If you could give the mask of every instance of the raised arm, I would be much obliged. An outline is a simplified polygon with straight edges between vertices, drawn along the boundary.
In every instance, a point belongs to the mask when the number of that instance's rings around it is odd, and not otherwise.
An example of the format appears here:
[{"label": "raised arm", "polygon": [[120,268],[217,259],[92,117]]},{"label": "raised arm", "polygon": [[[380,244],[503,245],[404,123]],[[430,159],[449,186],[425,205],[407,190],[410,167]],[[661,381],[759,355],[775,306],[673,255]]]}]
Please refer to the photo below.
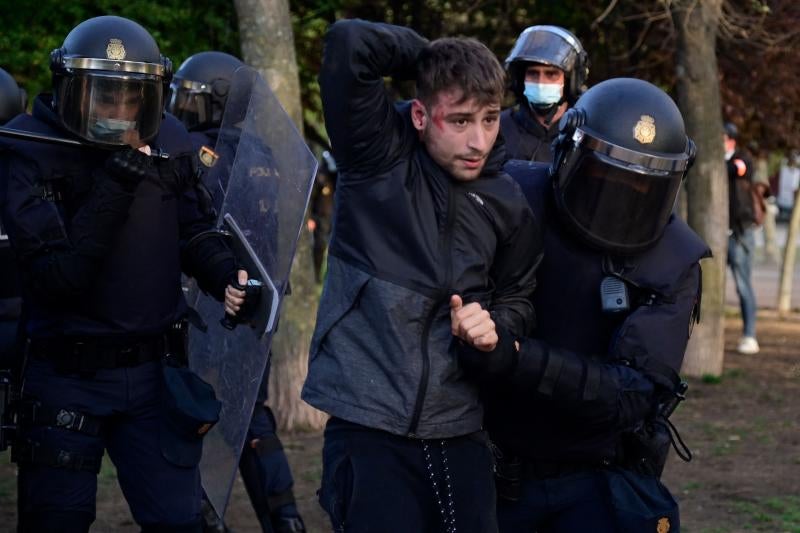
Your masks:
[{"label": "raised arm", "polygon": [[392,160],[392,156],[401,150],[406,134],[397,134],[411,128],[410,121],[396,110],[391,96],[384,84],[383,77],[390,77],[396,80],[414,79],[416,58],[427,45],[427,41],[408,28],[359,20],[341,20],[332,25],[326,34],[321,71],[319,77],[326,127],[331,140],[338,167],[346,171],[357,171],[363,168],[370,168]]}]

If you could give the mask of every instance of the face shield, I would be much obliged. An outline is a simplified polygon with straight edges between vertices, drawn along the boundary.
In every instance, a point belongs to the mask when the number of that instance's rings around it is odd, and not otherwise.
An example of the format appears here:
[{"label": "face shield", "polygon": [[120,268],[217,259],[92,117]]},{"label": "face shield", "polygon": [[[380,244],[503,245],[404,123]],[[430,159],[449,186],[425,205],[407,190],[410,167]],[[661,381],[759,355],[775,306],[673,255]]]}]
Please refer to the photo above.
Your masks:
[{"label": "face shield", "polygon": [[549,27],[534,26],[524,31],[517,41],[514,47],[506,60],[507,65],[513,62],[528,62],[539,63],[554,66],[567,73],[573,71],[581,45],[572,35],[558,27]]},{"label": "face shield", "polygon": [[80,137],[96,144],[110,147],[127,145],[137,147],[144,145],[158,134],[163,110],[163,96],[162,65],[81,58],[65,60],[67,72],[58,86],[57,103],[58,113],[65,128]]},{"label": "face shield", "polygon": [[170,93],[167,109],[181,121],[190,130],[202,125],[207,125],[213,123],[212,88],[210,84],[175,78],[170,85]]},{"label": "face shield", "polygon": [[641,251],[658,239],[667,223],[674,206],[682,179],[691,162],[691,149],[677,156],[667,155],[653,155],[624,148],[593,137],[578,128],[573,138],[575,146],[566,158],[558,174],[557,200],[561,210],[581,234],[600,248],[621,253]]}]

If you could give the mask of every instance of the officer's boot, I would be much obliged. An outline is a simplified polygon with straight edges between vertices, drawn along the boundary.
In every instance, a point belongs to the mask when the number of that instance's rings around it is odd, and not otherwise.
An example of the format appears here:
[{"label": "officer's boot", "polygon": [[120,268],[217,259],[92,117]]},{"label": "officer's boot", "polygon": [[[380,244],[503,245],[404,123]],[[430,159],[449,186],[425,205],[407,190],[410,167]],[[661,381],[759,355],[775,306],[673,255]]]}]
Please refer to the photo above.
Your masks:
[{"label": "officer's boot", "polygon": [[229,529],[221,518],[216,513],[204,494],[202,499],[201,506],[202,527],[203,533],[234,533],[233,530]]},{"label": "officer's boot", "polygon": [[277,436],[271,435],[254,441],[244,448],[240,460],[240,469],[244,483],[264,533],[305,533],[306,529],[297,509],[292,489],[293,481],[287,460]]},{"label": "officer's boot", "polygon": [[273,515],[273,528],[275,533],[306,533],[306,529],[301,517],[299,515],[295,516],[277,516]]}]

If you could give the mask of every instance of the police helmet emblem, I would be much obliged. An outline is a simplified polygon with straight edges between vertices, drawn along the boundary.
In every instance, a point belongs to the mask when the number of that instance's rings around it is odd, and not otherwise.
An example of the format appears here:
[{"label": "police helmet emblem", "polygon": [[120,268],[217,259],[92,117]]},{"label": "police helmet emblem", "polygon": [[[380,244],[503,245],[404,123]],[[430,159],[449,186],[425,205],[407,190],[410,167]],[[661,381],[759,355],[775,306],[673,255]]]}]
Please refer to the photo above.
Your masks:
[{"label": "police helmet emblem", "polygon": [[199,159],[202,164],[207,167],[212,167],[216,163],[220,156],[213,150],[207,146],[202,146],[199,151]]},{"label": "police helmet emblem", "polygon": [[634,127],[634,138],[642,144],[647,144],[652,143],[656,135],[656,130],[655,121],[653,117],[646,115],[642,115],[640,119]]},{"label": "police helmet emblem", "polygon": [[110,39],[106,49],[107,59],[112,60],[124,60],[126,55],[126,51],[121,39]]},{"label": "police helmet emblem", "polygon": [[663,517],[658,520],[657,527],[657,533],[668,533],[670,530],[670,523],[668,518],[667,517]]}]

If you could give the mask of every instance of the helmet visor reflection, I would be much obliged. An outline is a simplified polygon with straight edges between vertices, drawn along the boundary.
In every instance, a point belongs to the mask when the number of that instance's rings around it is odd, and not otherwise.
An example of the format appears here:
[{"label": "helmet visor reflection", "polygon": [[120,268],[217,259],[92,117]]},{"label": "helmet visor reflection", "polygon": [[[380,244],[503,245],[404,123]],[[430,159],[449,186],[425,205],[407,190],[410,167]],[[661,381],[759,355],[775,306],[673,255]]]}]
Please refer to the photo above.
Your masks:
[{"label": "helmet visor reflection", "polygon": [[683,172],[650,174],[638,172],[624,166],[619,166],[608,157],[591,152],[583,152],[570,174],[570,178],[561,188],[563,206],[578,228],[599,245],[613,249],[634,249],[648,245],[660,236],[671,214],[681,182]]},{"label": "helmet visor reflection", "polygon": [[555,66],[566,72],[570,72],[574,67],[577,56],[575,48],[562,36],[552,32],[541,30],[526,32],[517,42],[514,48],[509,55],[506,62],[522,61],[540,63]]},{"label": "helmet visor reflection", "polygon": [[121,77],[118,73],[108,73],[93,71],[76,71],[73,75],[66,78],[60,87],[58,98],[58,112],[64,126],[75,135],[93,143],[110,146],[142,146],[158,134],[163,106],[163,85],[160,77],[146,74],[129,74]]},{"label": "helmet visor reflection", "polygon": [[207,91],[201,91],[186,87],[174,82],[170,87],[170,95],[167,110],[177,117],[190,130],[199,126],[209,124],[212,118],[211,94]]}]

